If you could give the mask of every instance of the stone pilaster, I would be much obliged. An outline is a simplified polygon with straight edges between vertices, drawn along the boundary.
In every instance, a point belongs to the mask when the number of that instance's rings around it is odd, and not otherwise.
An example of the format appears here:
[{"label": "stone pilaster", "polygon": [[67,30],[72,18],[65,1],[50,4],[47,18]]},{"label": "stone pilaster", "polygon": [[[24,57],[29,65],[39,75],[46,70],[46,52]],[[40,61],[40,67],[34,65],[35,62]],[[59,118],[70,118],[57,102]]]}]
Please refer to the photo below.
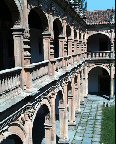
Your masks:
[{"label": "stone pilaster", "polygon": [[78,40],[76,38],[74,41],[74,54],[77,54],[78,53],[77,48]]},{"label": "stone pilaster", "polygon": [[23,37],[24,29],[17,25],[15,25],[12,29],[13,33],[11,34],[13,34],[14,44],[14,51],[15,63],[15,67],[19,67],[17,66],[22,67],[23,65]]},{"label": "stone pilaster", "polygon": [[51,33],[49,32],[45,32],[43,33],[42,34],[43,38],[43,42],[44,56],[44,60],[46,60],[50,59],[50,43]]},{"label": "stone pilaster", "polygon": [[71,55],[72,57],[72,41],[73,41],[71,37],[69,37],[68,40],[68,55]]},{"label": "stone pilaster", "polygon": [[[65,53],[64,49],[65,37],[62,35],[60,35],[59,38],[59,55],[60,57],[64,57],[66,54],[63,53]],[[67,51],[65,52],[67,53]]]},{"label": "stone pilaster", "polygon": [[[23,39],[24,29],[17,25],[15,25],[12,29],[13,33],[11,34],[13,34],[14,44],[14,53],[15,63],[15,67],[23,67],[24,65],[24,54],[23,43]],[[21,75],[21,80],[20,78],[21,83],[21,87],[23,90],[25,83],[24,85],[24,80],[23,76],[24,70],[22,70]]]}]

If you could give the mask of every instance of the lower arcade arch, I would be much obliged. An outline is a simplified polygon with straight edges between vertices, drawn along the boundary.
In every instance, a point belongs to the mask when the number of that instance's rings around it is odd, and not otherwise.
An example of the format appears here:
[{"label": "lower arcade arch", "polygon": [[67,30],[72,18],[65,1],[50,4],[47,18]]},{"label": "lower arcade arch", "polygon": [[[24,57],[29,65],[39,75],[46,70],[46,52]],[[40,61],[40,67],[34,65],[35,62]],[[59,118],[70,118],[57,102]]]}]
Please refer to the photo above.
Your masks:
[{"label": "lower arcade arch", "polygon": [[110,95],[110,76],[107,70],[101,67],[96,67],[94,68],[89,71],[88,78],[88,93],[90,94],[105,95]]},{"label": "lower arcade arch", "polygon": [[63,106],[64,104],[62,91],[61,90],[57,93],[55,101],[55,113],[56,127],[56,142],[57,144],[60,138],[60,129],[62,124],[61,121],[61,117],[60,110]]},{"label": "lower arcade arch", "polygon": [[45,125],[48,124],[49,126],[50,122],[50,112],[47,105],[43,104],[39,109],[37,113],[33,124],[32,133],[33,144],[37,144],[46,143],[47,138],[46,137],[46,132]]},{"label": "lower arcade arch", "polygon": [[22,140],[21,140],[19,136],[18,138],[18,136],[13,134],[13,135],[8,136],[6,139],[1,142],[1,144],[23,144]]}]

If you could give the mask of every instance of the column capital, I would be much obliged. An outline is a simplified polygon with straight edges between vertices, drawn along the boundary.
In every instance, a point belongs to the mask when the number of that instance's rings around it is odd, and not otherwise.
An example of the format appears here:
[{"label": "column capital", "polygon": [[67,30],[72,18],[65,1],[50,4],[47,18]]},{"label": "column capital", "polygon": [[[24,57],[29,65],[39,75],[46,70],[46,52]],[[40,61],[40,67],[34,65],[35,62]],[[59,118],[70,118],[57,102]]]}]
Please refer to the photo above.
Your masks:
[{"label": "column capital", "polygon": [[23,35],[24,31],[24,28],[18,27],[14,27],[12,28],[11,28],[13,36],[14,35]]},{"label": "column capital", "polygon": [[52,124],[48,124],[44,123],[45,129],[51,129],[52,128]]},{"label": "column capital", "polygon": [[44,37],[46,37],[50,38],[51,37],[51,33],[48,31],[46,31],[42,33],[43,38]]}]

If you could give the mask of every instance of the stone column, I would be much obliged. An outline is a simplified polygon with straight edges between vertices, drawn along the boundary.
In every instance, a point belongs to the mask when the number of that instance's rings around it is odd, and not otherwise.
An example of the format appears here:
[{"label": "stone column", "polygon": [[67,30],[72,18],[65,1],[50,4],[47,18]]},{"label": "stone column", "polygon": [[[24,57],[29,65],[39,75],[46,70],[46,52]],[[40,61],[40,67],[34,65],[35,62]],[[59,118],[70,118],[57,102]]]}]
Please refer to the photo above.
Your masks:
[{"label": "stone column", "polygon": [[88,94],[88,72],[87,63],[85,66],[85,96],[89,95]]},{"label": "stone column", "polygon": [[69,109],[68,120],[69,121],[68,125],[71,125],[73,123],[72,116],[72,112],[73,102],[73,98],[72,91],[68,91],[68,108],[69,106],[68,111]]},{"label": "stone column", "polygon": [[84,99],[84,81],[83,70],[82,68],[81,75],[81,89],[80,87],[81,95],[81,100],[83,103]]},{"label": "stone column", "polygon": [[85,71],[85,67],[83,70],[83,98],[86,97],[86,79],[85,76],[86,78],[85,74],[86,76]]},{"label": "stone column", "polygon": [[26,29],[27,27],[28,29],[28,17],[29,13],[28,8],[28,2],[27,1],[29,0],[25,0],[23,3],[23,21],[24,19],[23,23]]},{"label": "stone column", "polygon": [[76,125],[75,120],[75,99],[76,101],[75,94],[75,87],[74,76],[72,76],[72,84],[71,82],[72,88],[72,94],[73,98],[72,105],[72,110],[71,108],[72,112],[71,110],[72,115],[72,119],[71,123],[74,125]]},{"label": "stone column", "polygon": [[113,34],[113,30],[111,30],[111,50],[112,52],[116,50],[114,50],[114,45]]},{"label": "stone column", "polygon": [[29,117],[29,113],[25,114],[24,115],[24,120],[25,122],[24,127],[26,134],[26,138],[25,138],[23,143],[26,144],[33,144],[32,135],[32,126],[33,126],[31,121]]},{"label": "stone column", "polygon": [[68,143],[68,110],[67,106],[68,104],[67,99],[68,101],[67,87],[67,82],[68,84],[67,80],[64,86],[64,105],[65,109],[64,118],[64,128],[65,126],[64,133],[65,143]]},{"label": "stone column", "polygon": [[81,111],[80,108],[80,70],[77,75],[77,83],[78,91],[77,104],[77,111],[80,112]]},{"label": "stone column", "polygon": [[78,101],[77,102],[78,98],[78,85],[79,84],[75,83],[75,113],[77,111],[77,107]]},{"label": "stone column", "polygon": [[46,144],[51,144],[51,130],[52,126],[49,124],[44,124],[45,128],[45,138]]},{"label": "stone column", "polygon": [[13,33],[14,45],[14,51],[15,63],[15,67],[19,67],[18,66],[22,67],[23,65],[23,37],[24,29],[17,25],[15,25],[12,29]]},{"label": "stone column", "polygon": [[67,104],[67,81],[64,85],[64,91],[63,96],[64,100],[63,105],[65,105],[61,108],[60,109],[60,138],[59,143],[64,143],[62,144],[66,143],[67,144],[68,142],[68,119]]},{"label": "stone column", "polygon": [[50,34],[51,32],[50,43],[49,55],[49,59],[54,59],[54,43],[53,45],[54,41],[53,26],[53,13],[50,9],[48,17],[48,24],[49,22],[48,30]]},{"label": "stone column", "polygon": [[113,64],[111,64],[110,69],[110,98],[113,98],[114,96],[114,75]]},{"label": "stone column", "polygon": [[64,131],[65,127],[64,123],[64,119],[65,107],[59,107],[59,114],[60,128],[60,136],[58,144],[59,143],[65,142],[64,141]]},{"label": "stone column", "polygon": [[45,117],[45,125],[44,123],[45,129],[45,138],[46,144],[51,144],[51,131],[52,127],[51,122],[51,117],[49,112]]},{"label": "stone column", "polygon": [[55,93],[54,91],[51,95],[51,121],[52,125],[51,134],[51,144],[56,144],[56,126],[55,113]]}]

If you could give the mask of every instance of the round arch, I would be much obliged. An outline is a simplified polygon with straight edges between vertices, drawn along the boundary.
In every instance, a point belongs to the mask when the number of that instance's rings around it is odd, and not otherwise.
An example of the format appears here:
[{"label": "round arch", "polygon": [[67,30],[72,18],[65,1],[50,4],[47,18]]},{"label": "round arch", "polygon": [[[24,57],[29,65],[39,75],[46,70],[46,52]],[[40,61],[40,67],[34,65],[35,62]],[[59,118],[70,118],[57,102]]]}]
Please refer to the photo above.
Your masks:
[{"label": "round arch", "polygon": [[15,144],[13,143],[18,144],[23,144],[23,140],[16,134],[6,134],[8,135],[4,137],[6,138],[2,140],[1,143],[2,144],[7,144],[11,143]]},{"label": "round arch", "polygon": [[58,28],[58,31],[59,35],[63,33],[63,29],[62,22],[60,18],[55,18],[53,22],[53,27],[55,22]]},{"label": "round arch", "polygon": [[48,100],[49,99],[43,99],[39,104],[38,106],[38,103],[35,109],[36,109],[36,110],[34,114],[32,120],[32,122],[33,124],[36,117],[38,111],[42,105],[46,105],[48,108],[51,116],[51,106]]},{"label": "round arch", "polygon": [[105,69],[108,73],[110,77],[110,70],[106,67],[102,65],[98,66],[99,65],[95,65],[91,66],[88,70],[88,74],[89,74],[91,70],[97,67],[98,67]]},{"label": "round arch", "polygon": [[92,34],[87,38],[87,51],[93,52],[96,51],[110,51],[111,49],[111,41],[108,35],[103,33],[98,33],[100,32]]},{"label": "round arch", "polygon": [[28,20],[30,31],[30,43],[31,47],[32,63],[36,63],[44,61],[45,57],[45,51],[43,47],[43,33],[48,30],[48,19],[46,15],[42,10],[42,9],[38,7],[35,7],[31,9],[28,16]]},{"label": "round arch", "polygon": [[98,66],[95,66],[88,70],[88,93],[91,94],[95,94],[100,96],[107,95],[109,96],[110,94],[110,75],[106,68]]},{"label": "round arch", "polygon": [[[32,17],[30,16],[31,12],[33,17],[34,16],[33,20],[35,18],[36,18],[34,21],[34,23],[30,21],[29,25],[31,27],[42,28],[43,32],[44,31],[48,30],[48,18],[45,12],[39,7],[35,7],[31,9],[29,13],[29,20],[31,20]],[[40,21],[36,21],[37,18],[39,18]],[[42,27],[39,27],[41,25],[39,24],[40,22]],[[37,17],[35,17],[36,15]],[[38,26],[37,25],[38,23]]]},{"label": "round arch", "polygon": [[63,118],[61,114],[61,110],[64,106],[64,100],[62,90],[59,90],[56,95],[55,102],[55,113],[56,127],[59,127],[60,130],[58,131],[56,128],[56,142],[57,144],[60,139],[61,137],[60,133],[61,134],[60,132],[61,130],[61,125],[63,125],[62,118]]},{"label": "round arch", "polygon": [[16,25],[18,24],[19,25],[21,24],[20,19],[21,21],[20,15],[20,11],[19,11],[17,6],[14,0],[10,1],[5,0],[1,0],[0,3],[0,70],[9,69],[15,67],[15,63],[14,46],[14,41],[12,32],[14,31],[10,30]]},{"label": "round arch", "polygon": [[6,2],[5,3],[8,7],[11,13],[12,17],[13,25],[16,25],[14,24],[18,22],[18,24],[21,24],[22,20],[21,14],[22,10],[21,9],[21,5],[17,4],[19,3],[15,1],[17,0],[8,1],[6,0],[1,0],[1,4],[2,2]]},{"label": "round arch", "polygon": [[63,29],[62,24],[60,20],[61,19],[56,18],[55,20],[54,18],[53,25],[54,39],[54,57],[57,58],[59,57],[61,51],[60,50],[59,40],[59,36],[63,33]]},{"label": "round arch", "polygon": [[51,124],[51,112],[46,104],[41,103],[41,104],[36,114],[36,116],[33,123],[32,130],[32,134],[33,144],[43,143],[44,141],[44,144],[46,140],[48,143],[51,141],[51,136],[50,134],[48,136],[48,130],[49,128],[49,133],[50,133],[50,126],[48,129],[48,126],[52,125]]},{"label": "round arch", "polygon": [[102,34],[106,36],[110,39],[110,35],[108,33],[102,32],[94,32],[87,35],[87,41],[89,38],[90,37],[97,34]]}]

